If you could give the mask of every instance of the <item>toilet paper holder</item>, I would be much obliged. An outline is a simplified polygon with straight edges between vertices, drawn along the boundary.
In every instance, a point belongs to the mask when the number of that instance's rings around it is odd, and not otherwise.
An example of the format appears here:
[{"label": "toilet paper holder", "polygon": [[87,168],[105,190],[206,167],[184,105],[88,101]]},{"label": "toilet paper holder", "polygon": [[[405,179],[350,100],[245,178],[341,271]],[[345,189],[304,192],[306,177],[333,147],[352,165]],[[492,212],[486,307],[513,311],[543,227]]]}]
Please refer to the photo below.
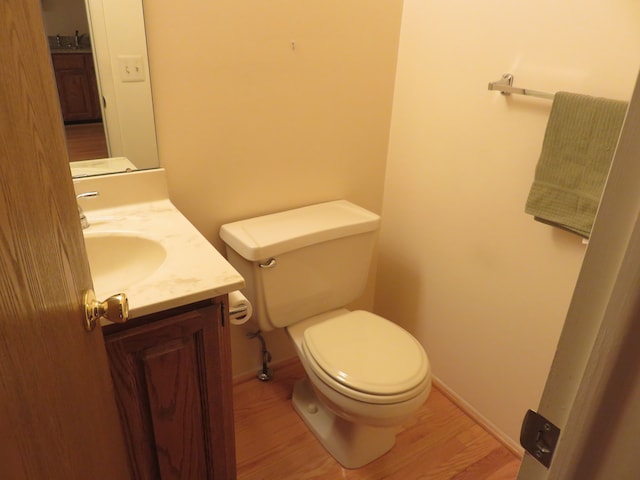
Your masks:
[{"label": "toilet paper holder", "polygon": [[245,305],[231,305],[229,311],[230,315],[240,321],[244,320],[249,310],[247,306]]},{"label": "toilet paper holder", "polygon": [[250,319],[253,313],[253,309],[249,300],[239,291],[234,291],[229,293],[229,313],[230,323],[233,325],[241,325],[247,323]]}]

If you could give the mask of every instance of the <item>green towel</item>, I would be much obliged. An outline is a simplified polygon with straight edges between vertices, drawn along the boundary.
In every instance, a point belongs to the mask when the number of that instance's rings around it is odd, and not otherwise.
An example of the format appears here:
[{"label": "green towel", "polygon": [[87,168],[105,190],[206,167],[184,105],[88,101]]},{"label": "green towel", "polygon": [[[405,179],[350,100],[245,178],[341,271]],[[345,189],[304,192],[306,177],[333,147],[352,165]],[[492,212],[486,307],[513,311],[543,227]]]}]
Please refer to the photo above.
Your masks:
[{"label": "green towel", "polygon": [[534,179],[526,204],[525,212],[534,216],[536,220],[568,230],[588,238],[590,233],[627,109],[626,102],[563,92],[557,92],[554,98]]}]

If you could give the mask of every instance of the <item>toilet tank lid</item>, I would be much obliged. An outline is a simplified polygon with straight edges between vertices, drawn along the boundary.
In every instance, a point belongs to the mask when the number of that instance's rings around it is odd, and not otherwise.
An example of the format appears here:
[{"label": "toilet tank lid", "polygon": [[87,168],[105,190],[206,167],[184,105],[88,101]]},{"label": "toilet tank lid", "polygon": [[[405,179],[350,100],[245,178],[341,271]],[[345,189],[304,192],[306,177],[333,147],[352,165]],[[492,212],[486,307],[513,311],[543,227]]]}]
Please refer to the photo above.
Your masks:
[{"label": "toilet tank lid", "polygon": [[254,261],[262,260],[310,245],[343,237],[373,231],[378,228],[380,216],[345,200],[337,200],[267,215],[222,225],[219,235],[225,243],[247,260]]}]

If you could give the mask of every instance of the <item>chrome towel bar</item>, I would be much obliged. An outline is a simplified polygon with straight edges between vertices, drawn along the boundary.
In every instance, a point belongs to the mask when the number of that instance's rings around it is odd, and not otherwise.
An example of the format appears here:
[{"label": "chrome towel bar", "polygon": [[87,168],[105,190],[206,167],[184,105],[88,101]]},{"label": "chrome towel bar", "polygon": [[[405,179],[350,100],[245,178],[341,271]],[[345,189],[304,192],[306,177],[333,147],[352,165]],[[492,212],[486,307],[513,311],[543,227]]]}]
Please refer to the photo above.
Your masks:
[{"label": "chrome towel bar", "polygon": [[516,94],[541,98],[553,100],[555,94],[546,92],[516,87],[513,86],[513,75],[509,73],[505,73],[500,80],[488,83],[488,90],[493,90],[500,91],[503,95]]}]

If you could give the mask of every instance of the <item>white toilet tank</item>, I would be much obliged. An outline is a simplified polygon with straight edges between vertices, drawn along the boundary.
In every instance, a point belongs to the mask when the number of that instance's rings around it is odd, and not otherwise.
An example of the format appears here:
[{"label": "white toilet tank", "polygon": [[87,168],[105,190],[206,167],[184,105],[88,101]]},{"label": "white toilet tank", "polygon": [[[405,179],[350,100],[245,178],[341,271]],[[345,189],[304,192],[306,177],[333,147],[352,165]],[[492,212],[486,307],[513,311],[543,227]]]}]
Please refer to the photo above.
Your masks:
[{"label": "white toilet tank", "polygon": [[344,306],[361,296],[366,284],[379,222],[379,216],[347,201],[338,200],[226,224],[221,227],[220,236],[227,246],[227,256],[229,261],[245,279],[246,285],[244,292],[253,305],[255,317],[262,331],[285,327],[306,318]]}]

